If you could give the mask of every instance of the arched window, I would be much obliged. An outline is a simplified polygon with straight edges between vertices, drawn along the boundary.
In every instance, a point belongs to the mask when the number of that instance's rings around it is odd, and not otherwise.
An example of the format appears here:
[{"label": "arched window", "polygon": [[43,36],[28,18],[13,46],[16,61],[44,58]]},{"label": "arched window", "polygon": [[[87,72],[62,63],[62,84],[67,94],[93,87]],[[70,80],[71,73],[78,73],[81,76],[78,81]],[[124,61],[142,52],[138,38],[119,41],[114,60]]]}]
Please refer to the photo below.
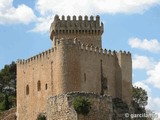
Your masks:
[{"label": "arched window", "polygon": [[26,95],[29,95],[29,85],[27,85],[26,88]]},{"label": "arched window", "polygon": [[39,80],[37,83],[37,90],[40,91],[41,89],[41,82]]}]

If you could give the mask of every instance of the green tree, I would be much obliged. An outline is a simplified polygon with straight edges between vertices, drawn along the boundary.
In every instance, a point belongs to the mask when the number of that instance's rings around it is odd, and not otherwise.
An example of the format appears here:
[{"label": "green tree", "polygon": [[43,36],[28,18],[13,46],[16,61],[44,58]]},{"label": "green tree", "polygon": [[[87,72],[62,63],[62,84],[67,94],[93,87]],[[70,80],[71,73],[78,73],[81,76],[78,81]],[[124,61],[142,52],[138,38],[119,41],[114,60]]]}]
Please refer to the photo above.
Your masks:
[{"label": "green tree", "polygon": [[[134,113],[137,114],[144,114],[145,113],[146,115],[146,111],[145,107],[148,103],[148,98],[147,91],[140,87],[133,87],[133,98],[132,105],[134,108]],[[144,117],[140,119],[143,120],[150,120],[149,116],[148,118]]]},{"label": "green tree", "polygon": [[16,81],[15,83],[16,79],[16,64],[17,63],[13,62],[9,65],[5,65],[3,69],[0,70],[0,92],[5,92],[2,90],[6,87],[10,87],[9,88],[11,87],[15,89],[16,89],[16,83],[15,85]]},{"label": "green tree", "polygon": [[9,109],[14,106],[16,106],[16,63],[14,62],[10,63],[12,64],[6,65],[5,65],[3,69],[0,70],[0,111],[8,110]]},{"label": "green tree", "polygon": [[139,107],[140,107],[144,108],[148,103],[148,98],[147,91],[140,87],[133,87],[133,101],[139,105]]},{"label": "green tree", "polygon": [[10,103],[8,99],[8,95],[6,94],[4,98],[3,105],[3,110],[9,110],[10,106]]}]

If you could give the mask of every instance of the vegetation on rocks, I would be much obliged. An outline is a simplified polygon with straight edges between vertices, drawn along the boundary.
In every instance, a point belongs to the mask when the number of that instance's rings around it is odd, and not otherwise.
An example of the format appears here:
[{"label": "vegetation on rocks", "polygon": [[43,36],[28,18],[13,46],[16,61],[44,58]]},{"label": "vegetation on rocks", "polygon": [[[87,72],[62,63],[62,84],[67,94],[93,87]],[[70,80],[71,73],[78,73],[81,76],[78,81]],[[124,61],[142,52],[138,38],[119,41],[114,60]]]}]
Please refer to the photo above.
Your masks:
[{"label": "vegetation on rocks", "polygon": [[79,96],[75,98],[73,102],[73,106],[77,113],[80,114],[84,115],[84,116],[88,114],[91,108],[91,102],[85,97],[83,97]]},{"label": "vegetation on rocks", "polygon": [[47,120],[46,116],[43,114],[39,114],[37,118],[37,120]]}]

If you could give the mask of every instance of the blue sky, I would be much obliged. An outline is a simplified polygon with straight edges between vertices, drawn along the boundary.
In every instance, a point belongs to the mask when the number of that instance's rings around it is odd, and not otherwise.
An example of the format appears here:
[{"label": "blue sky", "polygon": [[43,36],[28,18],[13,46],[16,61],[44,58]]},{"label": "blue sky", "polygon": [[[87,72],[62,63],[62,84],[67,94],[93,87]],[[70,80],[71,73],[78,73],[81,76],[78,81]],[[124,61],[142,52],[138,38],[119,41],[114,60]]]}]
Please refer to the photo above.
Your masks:
[{"label": "blue sky", "polygon": [[114,50],[124,50],[132,52],[133,68],[133,84],[142,87],[148,91],[149,97],[149,103],[147,107],[152,110],[156,113],[160,113],[160,56],[160,0],[142,0],[144,1],[136,0],[91,0],[35,0],[37,1],[29,0],[0,0],[0,69],[2,69],[5,65],[17,60],[18,59],[24,59],[32,56],[50,48],[51,48],[51,41],[49,38],[49,30],[50,24],[53,20],[55,14],[64,15],[84,15],[100,15],[101,19],[105,26],[103,37],[103,48]]}]

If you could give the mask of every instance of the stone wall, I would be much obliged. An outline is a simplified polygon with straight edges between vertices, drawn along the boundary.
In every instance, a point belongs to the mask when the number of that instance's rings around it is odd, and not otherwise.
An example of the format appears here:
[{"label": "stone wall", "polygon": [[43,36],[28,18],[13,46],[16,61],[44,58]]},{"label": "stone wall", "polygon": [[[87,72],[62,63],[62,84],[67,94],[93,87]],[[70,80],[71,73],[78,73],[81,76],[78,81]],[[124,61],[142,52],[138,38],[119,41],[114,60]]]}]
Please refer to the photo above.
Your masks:
[{"label": "stone wall", "polygon": [[[101,96],[97,94],[92,93],[78,92],[71,92],[73,93],[69,93],[56,96],[52,97],[51,96],[48,100],[47,109],[47,120],[111,120],[112,116],[112,111],[113,113],[112,106],[112,99],[111,97],[106,95],[102,96]],[[79,115],[78,115],[74,109],[72,104],[74,100],[77,96],[82,96],[88,98],[91,103],[91,108],[89,113],[87,116]]]},{"label": "stone wall", "polygon": [[[78,91],[93,92],[97,94],[110,94],[113,98],[117,97],[124,98],[126,102],[130,102],[132,85],[131,82],[132,77],[131,70],[131,57],[130,53],[113,51],[108,50],[104,50],[100,48],[82,44],[78,40],[66,39],[61,39],[56,41],[56,47],[48,50],[26,60],[22,60],[18,61],[17,66],[17,103],[18,119],[22,118],[27,120],[30,115],[32,120],[36,119],[38,113],[42,113],[46,111],[46,102],[48,97],[74,91]],[[37,87],[40,86],[40,88]]]}]

